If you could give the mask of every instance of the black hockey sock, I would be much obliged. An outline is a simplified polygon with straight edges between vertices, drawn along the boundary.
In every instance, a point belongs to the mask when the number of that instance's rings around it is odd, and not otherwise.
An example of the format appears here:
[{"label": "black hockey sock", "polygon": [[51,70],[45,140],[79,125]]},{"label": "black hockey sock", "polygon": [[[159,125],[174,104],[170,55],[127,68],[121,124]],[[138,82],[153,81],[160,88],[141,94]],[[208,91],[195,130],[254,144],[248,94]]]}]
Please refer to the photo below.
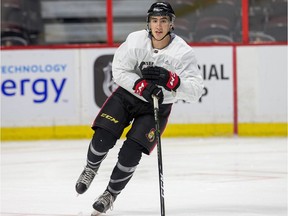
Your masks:
[{"label": "black hockey sock", "polygon": [[97,170],[101,163],[105,158],[106,157],[108,152],[115,144],[117,140],[117,138],[115,137],[109,132],[104,129],[100,128],[97,128],[94,134],[90,143],[87,155],[87,165],[91,168],[95,170]]},{"label": "black hockey sock", "polygon": [[129,181],[133,175],[140,160],[141,159],[143,147],[137,143],[133,141],[128,139],[124,143],[121,149],[120,150],[118,157],[118,161],[116,165],[113,170],[108,187],[107,188],[112,194],[116,196],[122,191]]}]

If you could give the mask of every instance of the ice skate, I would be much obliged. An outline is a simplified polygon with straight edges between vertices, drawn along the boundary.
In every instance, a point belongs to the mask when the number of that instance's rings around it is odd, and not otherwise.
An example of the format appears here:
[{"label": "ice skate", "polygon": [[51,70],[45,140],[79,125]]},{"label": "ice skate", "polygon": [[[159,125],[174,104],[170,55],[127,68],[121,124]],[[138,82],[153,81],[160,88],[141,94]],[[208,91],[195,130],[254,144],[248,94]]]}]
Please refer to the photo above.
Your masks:
[{"label": "ice skate", "polygon": [[99,213],[106,213],[107,210],[110,209],[112,210],[113,208],[113,202],[115,201],[116,197],[117,196],[113,196],[108,190],[105,190],[105,191],[97,200],[93,205],[93,207],[96,211],[93,212],[92,215],[93,216],[98,214],[99,216]]},{"label": "ice skate", "polygon": [[78,194],[82,194],[88,189],[96,174],[99,168],[93,170],[87,166],[86,166],[82,172],[76,183],[76,184],[75,188]]}]

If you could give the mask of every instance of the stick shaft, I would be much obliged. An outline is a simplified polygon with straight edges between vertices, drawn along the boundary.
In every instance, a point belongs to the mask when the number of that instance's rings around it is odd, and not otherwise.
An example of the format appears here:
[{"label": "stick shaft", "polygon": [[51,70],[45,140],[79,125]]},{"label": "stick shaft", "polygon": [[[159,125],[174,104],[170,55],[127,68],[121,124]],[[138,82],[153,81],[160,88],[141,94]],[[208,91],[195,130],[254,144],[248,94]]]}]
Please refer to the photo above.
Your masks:
[{"label": "stick shaft", "polygon": [[155,96],[153,96],[154,111],[155,127],[156,131],[155,132],[155,136],[157,144],[158,163],[159,182],[160,196],[161,214],[161,216],[165,216],[165,211],[164,192],[164,187],[163,168],[162,159],[161,140],[161,136],[159,118],[159,109],[158,98]]}]

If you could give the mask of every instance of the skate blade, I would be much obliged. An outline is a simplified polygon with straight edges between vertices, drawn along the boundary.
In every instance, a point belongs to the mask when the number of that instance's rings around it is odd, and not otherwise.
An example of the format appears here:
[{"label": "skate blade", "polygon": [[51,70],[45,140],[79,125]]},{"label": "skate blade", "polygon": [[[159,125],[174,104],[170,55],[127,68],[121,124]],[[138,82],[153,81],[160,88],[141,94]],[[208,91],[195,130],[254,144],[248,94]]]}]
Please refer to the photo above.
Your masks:
[{"label": "skate blade", "polygon": [[95,210],[91,213],[91,216],[100,216],[102,213]]}]

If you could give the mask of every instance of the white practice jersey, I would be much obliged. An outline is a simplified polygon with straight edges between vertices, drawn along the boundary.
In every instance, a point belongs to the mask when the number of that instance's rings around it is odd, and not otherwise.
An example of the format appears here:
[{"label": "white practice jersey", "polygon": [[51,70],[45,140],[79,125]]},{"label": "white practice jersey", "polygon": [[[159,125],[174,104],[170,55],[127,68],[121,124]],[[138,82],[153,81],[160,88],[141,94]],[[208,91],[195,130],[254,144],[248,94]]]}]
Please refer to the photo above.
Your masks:
[{"label": "white practice jersey", "polygon": [[145,99],[134,92],[133,88],[135,81],[142,77],[140,69],[149,66],[159,66],[177,74],[180,78],[180,85],[174,93],[166,90],[162,87],[164,95],[164,104],[173,103],[178,100],[184,100],[188,102],[193,102],[198,101],[202,94],[204,88],[202,75],[201,75],[193,49],[181,38],[178,36],[173,34],[173,39],[169,45],[161,50],[152,48],[152,42],[146,29],[129,34],[125,42],[119,47],[115,53],[112,65],[113,78],[116,83],[140,99],[146,101]]}]

